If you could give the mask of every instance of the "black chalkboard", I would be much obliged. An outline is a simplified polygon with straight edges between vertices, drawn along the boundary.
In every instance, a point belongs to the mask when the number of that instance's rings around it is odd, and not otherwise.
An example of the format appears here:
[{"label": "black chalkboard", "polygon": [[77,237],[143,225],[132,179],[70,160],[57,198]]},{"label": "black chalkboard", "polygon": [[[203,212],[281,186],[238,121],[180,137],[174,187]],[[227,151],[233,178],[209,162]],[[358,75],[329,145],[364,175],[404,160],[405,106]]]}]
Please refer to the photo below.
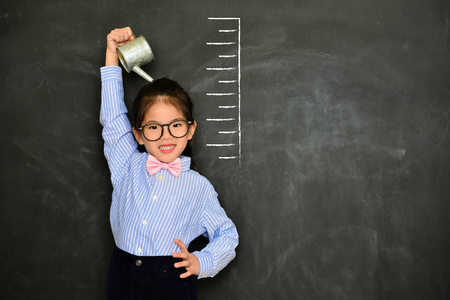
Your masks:
[{"label": "black chalkboard", "polygon": [[[0,137],[0,299],[105,299],[107,267],[114,247],[108,217],[112,189],[98,120],[100,105],[100,68],[104,62],[105,37],[113,28],[127,26],[147,38],[157,60],[143,68],[154,78],[169,77],[179,82],[193,96],[198,127],[195,138],[195,159],[200,170],[215,186],[224,208],[236,224],[241,237],[236,259],[215,278],[198,281],[199,299],[450,299],[450,121],[450,1],[435,0],[356,0],[174,1],[93,1],[46,0],[23,1],[1,0]],[[128,107],[145,79],[123,72]],[[201,247],[206,241],[199,238],[190,248]]]}]

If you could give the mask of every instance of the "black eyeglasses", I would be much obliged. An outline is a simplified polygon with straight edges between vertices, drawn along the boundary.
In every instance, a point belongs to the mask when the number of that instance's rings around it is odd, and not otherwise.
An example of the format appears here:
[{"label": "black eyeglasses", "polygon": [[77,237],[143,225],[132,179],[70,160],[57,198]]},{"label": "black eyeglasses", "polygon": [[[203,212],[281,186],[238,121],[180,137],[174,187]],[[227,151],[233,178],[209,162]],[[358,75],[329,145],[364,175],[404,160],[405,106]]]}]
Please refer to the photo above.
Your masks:
[{"label": "black eyeglasses", "polygon": [[193,122],[185,120],[175,120],[168,124],[163,124],[153,123],[147,124],[137,129],[141,130],[145,138],[149,141],[157,141],[163,136],[164,130],[163,126],[167,126],[169,132],[173,137],[177,138],[181,138],[187,135],[189,129],[189,125]]}]

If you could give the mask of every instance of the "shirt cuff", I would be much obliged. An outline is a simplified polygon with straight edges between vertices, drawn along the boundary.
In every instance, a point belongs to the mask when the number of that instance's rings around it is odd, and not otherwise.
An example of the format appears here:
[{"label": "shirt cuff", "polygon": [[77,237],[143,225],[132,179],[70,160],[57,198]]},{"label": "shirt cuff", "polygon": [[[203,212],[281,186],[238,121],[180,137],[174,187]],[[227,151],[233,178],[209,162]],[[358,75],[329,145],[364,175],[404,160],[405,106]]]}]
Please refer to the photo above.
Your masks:
[{"label": "shirt cuff", "polygon": [[200,264],[200,272],[198,276],[198,279],[209,277],[213,277],[218,273],[212,271],[213,267],[213,259],[212,255],[202,252],[196,251],[191,254],[195,255],[198,259]]},{"label": "shirt cuff", "polygon": [[100,72],[102,81],[109,80],[118,80],[122,81],[122,69],[118,66],[104,66],[100,68]]}]

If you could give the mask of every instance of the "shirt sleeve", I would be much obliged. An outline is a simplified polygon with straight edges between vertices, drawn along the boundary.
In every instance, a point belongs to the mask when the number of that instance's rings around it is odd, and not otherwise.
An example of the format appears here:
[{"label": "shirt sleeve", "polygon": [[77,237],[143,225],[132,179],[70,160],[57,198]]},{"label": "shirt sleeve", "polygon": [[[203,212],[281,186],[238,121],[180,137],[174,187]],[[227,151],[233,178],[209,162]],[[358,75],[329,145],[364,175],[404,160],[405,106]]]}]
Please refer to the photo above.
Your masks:
[{"label": "shirt sleeve", "polygon": [[100,122],[103,126],[102,136],[105,142],[104,147],[104,153],[108,163],[111,174],[111,180],[114,187],[120,175],[133,153],[137,152],[137,143],[134,138],[131,126],[127,116],[127,109],[124,102],[124,96],[122,76],[122,69],[117,66],[107,66],[101,68],[102,88],[102,95],[100,117]]},{"label": "shirt sleeve", "polygon": [[208,245],[200,251],[196,251],[191,254],[196,255],[199,260],[201,269],[198,278],[214,277],[217,274],[233,260],[236,256],[235,249],[237,247],[239,240],[238,234],[234,224],[227,216],[223,208],[221,207],[217,198],[217,194],[214,190],[210,190],[206,196],[207,197],[206,204],[202,219],[202,223],[206,231],[209,241]]}]

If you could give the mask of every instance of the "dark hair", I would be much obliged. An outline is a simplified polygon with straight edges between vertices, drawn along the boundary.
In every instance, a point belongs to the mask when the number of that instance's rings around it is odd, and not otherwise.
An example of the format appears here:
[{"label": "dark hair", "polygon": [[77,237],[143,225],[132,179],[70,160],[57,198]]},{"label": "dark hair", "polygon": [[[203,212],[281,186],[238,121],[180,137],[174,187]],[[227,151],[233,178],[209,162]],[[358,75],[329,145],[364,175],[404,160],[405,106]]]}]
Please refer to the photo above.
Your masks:
[{"label": "dark hair", "polygon": [[[157,102],[162,101],[171,104],[181,111],[186,119],[189,121],[194,122],[193,115],[193,104],[189,95],[177,82],[166,78],[158,79],[142,87],[137,96],[133,104],[132,121],[132,126],[136,129],[142,125],[146,112]],[[198,171],[193,160],[193,139],[189,140],[185,149],[182,154],[183,155],[191,157],[191,169]],[[162,95],[165,98],[161,98]]]}]

